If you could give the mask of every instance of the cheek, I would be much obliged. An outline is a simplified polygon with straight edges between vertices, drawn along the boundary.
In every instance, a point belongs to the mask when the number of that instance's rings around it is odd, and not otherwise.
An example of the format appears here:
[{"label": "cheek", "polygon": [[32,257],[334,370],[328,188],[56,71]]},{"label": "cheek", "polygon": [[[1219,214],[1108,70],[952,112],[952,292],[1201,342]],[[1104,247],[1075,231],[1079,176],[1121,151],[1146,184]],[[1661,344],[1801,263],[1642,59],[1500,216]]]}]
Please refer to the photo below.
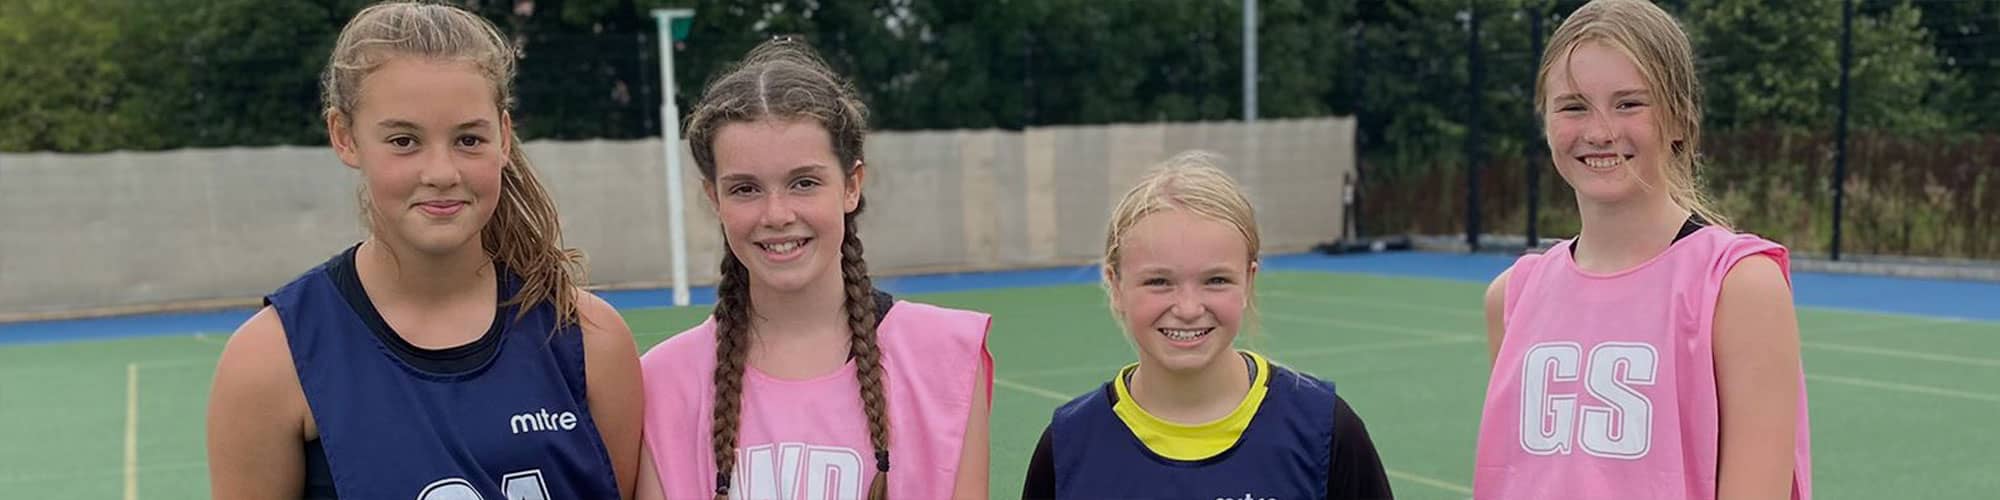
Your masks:
[{"label": "cheek", "polygon": [[497,164],[481,164],[471,169],[466,173],[468,182],[477,195],[493,199],[498,197],[502,191],[504,162]]},{"label": "cheek", "polygon": [[1545,120],[1546,138],[1552,154],[1559,154],[1565,145],[1571,143],[1576,133],[1574,127],[1565,121],[1558,119]]},{"label": "cheek", "polygon": [[1118,306],[1122,318],[1129,328],[1141,330],[1147,328],[1166,306],[1171,305],[1143,290],[1135,289],[1121,290]]},{"label": "cheek", "polygon": [[1245,296],[1240,290],[1213,294],[1206,302],[1207,309],[1221,322],[1232,327],[1238,326],[1246,305]]},{"label": "cheek", "polygon": [[732,243],[742,243],[754,226],[759,216],[755,206],[742,203],[733,203],[728,200],[723,200],[718,207],[717,216],[722,225],[725,235],[730,236]]},{"label": "cheek", "polygon": [[389,155],[380,155],[384,157],[368,158],[362,169],[364,180],[372,201],[379,207],[386,207],[400,204],[410,196],[418,182],[415,169],[403,168],[398,164],[400,159]]}]

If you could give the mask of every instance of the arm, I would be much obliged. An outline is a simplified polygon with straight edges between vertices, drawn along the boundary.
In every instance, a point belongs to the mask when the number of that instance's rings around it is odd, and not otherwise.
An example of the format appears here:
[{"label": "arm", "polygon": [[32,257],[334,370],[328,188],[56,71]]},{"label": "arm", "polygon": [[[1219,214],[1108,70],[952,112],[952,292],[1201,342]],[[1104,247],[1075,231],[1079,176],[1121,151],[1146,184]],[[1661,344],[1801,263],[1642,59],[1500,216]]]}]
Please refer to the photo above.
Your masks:
[{"label": "arm", "polygon": [[1332,457],[1330,461],[1326,494],[1328,499],[1383,499],[1394,498],[1383,464],[1362,420],[1343,399],[1337,396],[1332,442]]},{"label": "arm", "polygon": [[587,398],[591,413],[610,458],[622,498],[632,498],[640,457],[643,404],[643,392],[635,343],[629,327],[612,307],[594,294],[578,290],[576,294],[585,354]]},{"label": "arm", "polygon": [[1794,469],[1794,442],[1801,367],[1799,332],[1789,285],[1775,261],[1761,254],[1743,260],[1725,276],[1717,307],[1713,335],[1713,350],[1720,415],[1720,438],[1717,486],[1719,498],[1785,498],[1790,492]]},{"label": "arm", "polygon": [[1495,361],[1504,336],[1504,321],[1505,293],[1511,268],[1499,275],[1492,281],[1485,293],[1484,304],[1489,350],[1489,362]]},{"label": "arm", "polygon": [[649,446],[642,443],[637,474],[638,475],[636,489],[634,498],[638,500],[665,500],[664,489],[656,470]]},{"label": "arm", "polygon": [[980,364],[975,377],[977,384],[972,396],[973,403],[970,411],[953,493],[953,499],[984,499],[989,497],[990,441],[989,428],[992,378],[989,371],[991,357],[982,349],[982,356],[987,361]]},{"label": "arm", "polygon": [[1046,427],[1037,444],[1028,467],[1022,490],[1022,500],[1054,499],[1056,492],[1050,432]]},{"label": "arm", "polygon": [[209,399],[206,436],[212,499],[262,499],[300,496],[304,486],[304,443],[308,435],[309,411],[291,359],[283,326],[274,308],[264,307],[232,335],[219,359]]}]

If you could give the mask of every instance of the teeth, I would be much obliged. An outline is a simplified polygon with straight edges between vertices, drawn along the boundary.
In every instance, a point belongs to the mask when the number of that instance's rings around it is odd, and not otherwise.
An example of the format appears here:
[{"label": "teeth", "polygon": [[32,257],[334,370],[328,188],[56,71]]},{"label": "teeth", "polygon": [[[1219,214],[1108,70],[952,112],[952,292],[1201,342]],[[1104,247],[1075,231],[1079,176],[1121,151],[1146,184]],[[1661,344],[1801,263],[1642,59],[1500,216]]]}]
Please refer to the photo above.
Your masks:
[{"label": "teeth", "polygon": [[774,253],[787,253],[797,248],[804,243],[804,240],[796,240],[780,243],[763,245],[766,249]]},{"label": "teeth", "polygon": [[1608,168],[1616,166],[1623,163],[1624,159],[1622,156],[1598,156],[1594,157],[1589,157],[1584,159],[1584,163],[1593,168]]},{"label": "teeth", "polygon": [[1212,329],[1164,329],[1158,329],[1171,340],[1184,341],[1194,340],[1202,337],[1212,331]]}]

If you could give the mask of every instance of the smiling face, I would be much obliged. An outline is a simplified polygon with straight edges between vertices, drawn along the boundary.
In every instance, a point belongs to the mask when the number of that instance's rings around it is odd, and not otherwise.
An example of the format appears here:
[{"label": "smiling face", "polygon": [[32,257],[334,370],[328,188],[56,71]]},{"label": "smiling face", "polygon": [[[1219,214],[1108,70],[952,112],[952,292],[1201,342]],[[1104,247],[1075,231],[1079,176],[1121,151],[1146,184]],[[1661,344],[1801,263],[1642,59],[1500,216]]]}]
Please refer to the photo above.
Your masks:
[{"label": "smiling face", "polygon": [[721,220],[729,249],[749,270],[751,286],[780,293],[796,292],[811,286],[841,286],[841,244],[846,231],[845,216],[859,205],[863,169],[856,165],[851,176],[843,174],[826,129],[814,121],[768,119],[727,125],[720,128],[714,141],[716,180],[704,184]]},{"label": "smiling face", "polygon": [[1241,232],[1228,223],[1174,207],[1145,216],[1124,233],[1115,269],[1106,268],[1114,308],[1137,350],[1143,367],[1171,372],[1196,372],[1220,362],[1233,362],[1233,344],[1240,331],[1248,307],[1256,268]]},{"label": "smiling face", "polygon": [[495,86],[474,64],[415,57],[394,57],[364,77],[360,86],[360,98],[351,115],[330,114],[327,125],[337,154],[346,165],[360,170],[365,180],[373,232],[393,245],[436,256],[478,247],[480,232],[492,217],[501,193],[501,174],[506,162],[506,138],[511,136],[507,115],[498,109]]},{"label": "smiling face", "polygon": [[1548,97],[1543,114],[1549,149],[1558,172],[1578,194],[1579,200],[1607,204],[1620,203],[1646,196],[1668,197],[1665,170],[1673,159],[1669,141],[1661,132],[1659,96],[1649,88],[1643,74],[1627,53],[1599,40],[1583,41],[1551,65],[1543,89]]}]

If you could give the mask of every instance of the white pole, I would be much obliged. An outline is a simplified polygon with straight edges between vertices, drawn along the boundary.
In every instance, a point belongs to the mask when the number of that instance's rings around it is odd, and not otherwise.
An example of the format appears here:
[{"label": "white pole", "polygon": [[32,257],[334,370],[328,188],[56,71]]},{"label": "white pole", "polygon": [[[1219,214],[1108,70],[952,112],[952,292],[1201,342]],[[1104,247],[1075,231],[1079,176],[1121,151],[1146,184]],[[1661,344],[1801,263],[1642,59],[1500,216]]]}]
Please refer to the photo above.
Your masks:
[{"label": "white pole", "polygon": [[1244,116],[1246,122],[1255,122],[1258,116],[1257,89],[1257,59],[1258,55],[1257,44],[1257,0],[1244,0],[1243,13],[1243,56],[1244,60],[1243,75]]},{"label": "white pole", "polygon": [[671,21],[676,17],[691,17],[694,11],[686,9],[661,9],[652,11],[656,23],[661,54],[662,94],[661,119],[663,133],[662,138],[666,169],[665,176],[669,213],[671,267],[673,286],[672,298],[674,306],[685,306],[691,303],[687,273],[687,248],[682,180],[683,174],[679,151],[681,136],[676,99],[677,87],[674,75],[674,44]]}]

